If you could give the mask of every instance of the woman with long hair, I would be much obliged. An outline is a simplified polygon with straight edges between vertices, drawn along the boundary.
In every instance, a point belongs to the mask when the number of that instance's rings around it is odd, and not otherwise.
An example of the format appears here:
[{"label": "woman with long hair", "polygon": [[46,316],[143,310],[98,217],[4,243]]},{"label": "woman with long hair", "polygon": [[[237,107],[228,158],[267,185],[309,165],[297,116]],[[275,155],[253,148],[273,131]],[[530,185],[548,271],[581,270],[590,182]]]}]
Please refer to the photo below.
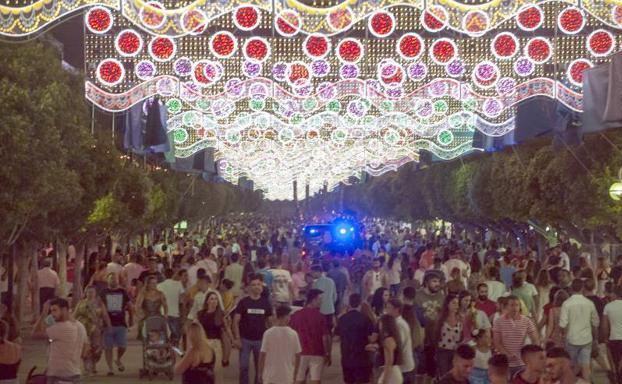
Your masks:
[{"label": "woman with long hair", "polygon": [[462,321],[463,333],[462,343],[469,343],[473,338],[473,331],[479,329],[490,333],[491,327],[490,321],[485,313],[475,307],[475,302],[470,291],[464,290],[459,293],[458,297],[460,304],[459,315]]},{"label": "woman with long hair", "polygon": [[166,298],[163,293],[157,289],[157,279],[155,276],[151,276],[146,279],[145,286],[138,295],[136,302],[136,310],[141,319],[138,325],[138,331],[139,339],[142,339],[142,329],[145,319],[152,316],[168,315],[168,309],[166,301]]},{"label": "woman with long hair", "polygon": [[381,316],[384,312],[387,303],[390,298],[390,291],[383,287],[379,287],[374,293],[372,299],[371,305],[374,312],[376,316]]},{"label": "woman with long hair", "polygon": [[399,366],[402,359],[401,352],[400,337],[395,318],[389,315],[382,315],[378,321],[379,331],[380,357],[381,374],[377,384],[399,384],[403,383],[403,378]]},{"label": "woman with long hair", "polygon": [[101,298],[97,294],[97,289],[93,286],[88,286],[85,290],[84,297],[80,300],[75,309],[73,314],[76,320],[80,322],[85,328],[89,342],[89,349],[83,357],[84,364],[87,374],[92,374],[96,373],[96,366],[102,355],[102,349],[104,328],[111,325],[107,310]]},{"label": "woman with long hair", "polygon": [[214,352],[215,356],[215,364],[214,369],[215,379],[217,383],[223,382],[223,366],[229,365],[227,360],[223,358],[223,346],[226,345],[228,340],[233,340],[229,323],[229,319],[225,314],[220,307],[217,294],[214,292],[209,292],[205,298],[203,309],[197,315],[198,322],[202,325],[208,340],[208,344]]},{"label": "woman with long hair", "polygon": [[0,384],[18,384],[19,382],[17,375],[22,356],[21,346],[8,340],[9,325],[0,319]]},{"label": "woman with long hair", "polygon": [[390,288],[390,297],[396,297],[399,291],[401,279],[402,266],[399,258],[397,253],[392,253],[386,265],[386,274]]},{"label": "woman with long hair", "polygon": [[545,339],[548,345],[550,343],[557,347],[565,347],[563,337],[562,330],[559,325],[559,323],[561,312],[561,306],[569,297],[568,293],[565,290],[561,289],[554,294],[553,305],[549,312]]},{"label": "woman with long hair", "polygon": [[451,370],[453,355],[455,350],[462,340],[463,324],[463,320],[459,314],[460,305],[459,296],[450,294],[446,297],[436,323],[435,339],[437,340],[436,347],[436,354],[438,371],[438,375],[441,377]]},{"label": "woman with long hair", "polygon": [[538,273],[535,282],[535,286],[538,293],[539,301],[539,305],[538,312],[541,316],[544,307],[549,301],[549,293],[553,285],[549,272],[545,269],[541,269]]},{"label": "woman with long hair", "polygon": [[214,384],[214,370],[215,354],[210,346],[203,327],[198,323],[192,323],[188,326],[187,333],[189,348],[182,358],[176,363],[175,370],[175,374],[182,374],[182,384]]},{"label": "woman with long hair", "polygon": [[601,298],[605,296],[605,285],[610,279],[611,269],[609,264],[609,260],[607,258],[600,256],[602,257],[598,257],[597,262],[596,271],[595,271],[597,282],[597,295]]}]

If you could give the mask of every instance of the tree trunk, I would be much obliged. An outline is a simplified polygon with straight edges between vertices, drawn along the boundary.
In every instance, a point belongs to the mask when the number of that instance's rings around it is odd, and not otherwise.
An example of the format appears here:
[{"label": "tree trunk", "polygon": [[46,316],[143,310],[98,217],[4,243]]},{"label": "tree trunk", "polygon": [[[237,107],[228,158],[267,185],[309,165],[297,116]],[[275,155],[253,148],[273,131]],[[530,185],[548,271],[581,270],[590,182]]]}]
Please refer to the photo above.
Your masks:
[{"label": "tree trunk", "polygon": [[75,307],[82,296],[82,265],[85,258],[87,248],[85,240],[76,251],[76,256],[74,262],[74,278],[72,294],[72,306]]},{"label": "tree trunk", "polygon": [[59,296],[60,297],[66,298],[68,294],[67,285],[67,250],[65,244],[57,240],[58,249],[57,253],[58,265],[58,272],[60,281]]},{"label": "tree trunk", "polygon": [[28,260],[30,248],[22,248],[19,254],[16,251],[16,257],[18,272],[19,279],[18,279],[17,302],[18,307],[16,312],[17,316],[18,323],[21,324],[24,319],[25,311],[27,305],[28,281],[29,281]]},{"label": "tree trunk", "polygon": [[32,302],[34,318],[38,318],[40,314],[40,306],[39,289],[38,278],[37,273],[39,269],[38,260],[38,255],[34,248],[36,247],[29,246],[28,249],[28,256],[31,257],[32,261],[31,269],[30,273],[32,282]]}]

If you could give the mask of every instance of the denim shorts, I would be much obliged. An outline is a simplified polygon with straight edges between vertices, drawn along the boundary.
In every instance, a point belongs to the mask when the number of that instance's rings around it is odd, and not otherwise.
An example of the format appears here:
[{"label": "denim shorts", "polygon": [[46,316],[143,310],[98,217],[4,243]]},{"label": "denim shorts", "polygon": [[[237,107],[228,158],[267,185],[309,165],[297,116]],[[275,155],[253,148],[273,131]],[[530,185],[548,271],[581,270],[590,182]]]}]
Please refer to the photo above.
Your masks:
[{"label": "denim shorts", "polygon": [[104,335],[104,349],[111,349],[115,347],[122,348],[127,348],[127,328],[122,326],[116,326],[114,327],[109,327],[105,330]]},{"label": "denim shorts", "polygon": [[573,345],[566,342],[566,349],[570,356],[574,366],[576,367],[589,365],[591,361],[592,343],[590,343],[583,345]]}]

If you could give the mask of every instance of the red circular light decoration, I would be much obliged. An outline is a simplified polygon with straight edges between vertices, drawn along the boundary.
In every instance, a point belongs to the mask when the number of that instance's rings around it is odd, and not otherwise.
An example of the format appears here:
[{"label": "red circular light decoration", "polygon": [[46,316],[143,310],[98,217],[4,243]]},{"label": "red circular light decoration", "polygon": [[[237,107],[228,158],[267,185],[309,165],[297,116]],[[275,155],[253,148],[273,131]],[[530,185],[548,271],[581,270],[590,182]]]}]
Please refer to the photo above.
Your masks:
[{"label": "red circular light decoration", "polygon": [[558,16],[558,23],[559,27],[564,33],[569,34],[575,34],[581,31],[585,24],[586,20],[582,12],[577,8],[573,7],[569,7],[562,11]]},{"label": "red circular light decoration", "polygon": [[104,59],[98,66],[96,70],[96,75],[99,81],[104,84],[109,86],[113,86],[119,83],[123,80],[125,73],[124,67],[118,60],[114,59]]},{"label": "red circular light decoration", "polygon": [[398,54],[405,59],[413,59],[418,57],[422,53],[424,45],[423,40],[418,34],[414,33],[407,33],[398,40],[397,47]]},{"label": "red circular light decoration", "polygon": [[363,47],[361,43],[357,40],[351,38],[347,38],[340,42],[337,48],[337,52],[339,59],[345,62],[352,63],[356,63],[362,58],[363,54]]},{"label": "red circular light decoration", "polygon": [[606,56],[610,54],[614,48],[615,44],[614,43],[615,41],[613,35],[609,32],[603,29],[592,32],[588,37],[588,49],[592,55],[599,57]]},{"label": "red circular light decoration", "polygon": [[308,67],[304,63],[300,62],[293,62],[289,67],[289,71],[288,78],[289,82],[293,85],[298,86],[304,85],[308,83],[310,79],[310,72]]},{"label": "red circular light decoration", "polygon": [[538,64],[541,64],[549,60],[552,54],[552,47],[550,43],[547,39],[541,37],[537,37],[530,40],[527,44],[525,48],[525,54],[533,61]]},{"label": "red circular light decoration", "polygon": [[492,44],[492,49],[493,53],[497,58],[504,59],[510,58],[514,56],[518,51],[519,45],[517,38],[512,34],[508,32],[504,32],[499,34],[493,39]]},{"label": "red circular light decoration", "polygon": [[127,56],[129,57],[137,55],[141,50],[143,45],[143,41],[140,35],[135,31],[130,29],[126,29],[128,30],[121,31],[117,36],[115,40],[115,46],[118,52],[123,56]]},{"label": "red circular light decoration", "polygon": [[256,7],[247,5],[239,6],[235,11],[233,20],[237,28],[242,30],[247,31],[254,29],[259,25],[260,19],[260,13]]},{"label": "red circular light decoration", "polygon": [[330,50],[330,42],[326,36],[321,34],[310,34],[305,40],[303,44],[303,49],[306,55],[312,58],[321,58],[327,55]]},{"label": "red circular light decoration", "polygon": [[268,43],[264,38],[254,37],[247,40],[244,45],[243,51],[246,58],[253,61],[259,62],[263,62],[269,57],[270,53],[270,47]]},{"label": "red circular light decoration", "polygon": [[370,16],[368,24],[369,29],[375,37],[385,37],[389,35],[394,31],[396,23],[393,15],[385,11],[378,11]]},{"label": "red circular light decoration", "polygon": [[454,42],[446,38],[442,38],[437,40],[433,42],[430,53],[432,60],[438,64],[445,64],[452,60],[457,54],[457,49]]},{"label": "red circular light decoration", "polygon": [[163,62],[172,59],[176,51],[176,47],[174,42],[171,38],[163,36],[157,36],[150,41],[149,47],[149,51],[152,57],[157,61]]},{"label": "red circular light decoration", "polygon": [[441,30],[446,26],[448,18],[448,14],[444,7],[437,5],[427,8],[422,14],[421,19],[421,23],[425,29],[431,32],[437,32]]},{"label": "red circular light decoration", "polygon": [[234,35],[229,32],[224,31],[220,31],[213,35],[210,39],[210,49],[213,55],[219,58],[228,58],[232,56],[235,52],[237,48],[237,40]]},{"label": "red circular light decoration", "polygon": [[87,27],[92,33],[101,34],[105,33],[110,30],[113,24],[113,18],[111,12],[107,9],[103,7],[92,7],[86,14],[85,19],[85,23]]},{"label": "red circular light decoration", "polygon": [[535,5],[526,5],[520,9],[516,19],[519,27],[523,30],[528,31],[532,31],[540,27],[544,20],[544,14],[542,10],[539,6]]},{"label": "red circular light decoration", "polygon": [[593,67],[593,64],[589,61],[585,59],[577,59],[570,64],[568,70],[567,74],[570,82],[576,86],[582,86],[583,79],[583,75],[584,71]]},{"label": "red circular light decoration", "polygon": [[298,33],[300,29],[301,21],[299,15],[295,12],[291,10],[284,11],[277,17],[275,26],[277,31],[282,35],[288,37],[294,36]]}]

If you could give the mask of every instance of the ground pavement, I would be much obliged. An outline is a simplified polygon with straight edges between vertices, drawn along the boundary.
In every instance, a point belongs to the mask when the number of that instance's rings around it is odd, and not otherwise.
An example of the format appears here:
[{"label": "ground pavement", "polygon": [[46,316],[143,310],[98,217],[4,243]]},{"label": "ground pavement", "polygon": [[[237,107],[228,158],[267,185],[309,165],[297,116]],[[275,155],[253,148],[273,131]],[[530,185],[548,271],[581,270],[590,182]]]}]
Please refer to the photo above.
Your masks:
[{"label": "ground pavement", "polygon": [[[97,367],[98,373],[85,379],[85,383],[113,383],[117,384],[134,383],[139,382],[138,375],[139,370],[142,366],[142,348],[140,343],[134,339],[129,342],[128,350],[123,359],[126,370],[122,373],[115,371],[115,377],[106,377],[107,369],[103,355]],[[46,346],[43,340],[32,340],[27,338],[23,345],[23,358],[20,370],[20,382],[24,382],[27,372],[34,366],[40,367],[36,371],[42,371],[46,365]],[[336,343],[333,348],[333,365],[324,371],[322,383],[327,384],[342,384],[340,367],[339,362],[339,347]],[[235,350],[231,357],[231,363],[229,367],[225,368],[225,380],[223,384],[231,384],[238,383],[238,354]],[[603,372],[597,370],[594,382],[596,384],[610,384]],[[170,382],[165,376],[160,376],[151,381],[154,383],[168,383]],[[180,377],[174,377],[173,382],[180,383]],[[140,381],[149,382],[146,378]]]}]

